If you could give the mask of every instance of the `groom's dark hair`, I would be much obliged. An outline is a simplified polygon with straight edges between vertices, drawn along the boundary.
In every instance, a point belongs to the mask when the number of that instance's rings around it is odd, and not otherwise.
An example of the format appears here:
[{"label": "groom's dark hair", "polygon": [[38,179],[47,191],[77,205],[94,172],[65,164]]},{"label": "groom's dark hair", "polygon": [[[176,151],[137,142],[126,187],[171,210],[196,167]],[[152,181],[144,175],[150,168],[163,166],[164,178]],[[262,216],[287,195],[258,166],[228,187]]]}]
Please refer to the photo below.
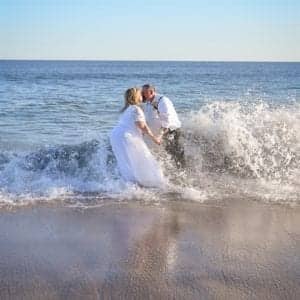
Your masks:
[{"label": "groom's dark hair", "polygon": [[151,90],[155,91],[155,87],[153,85],[149,84],[145,84],[141,87],[144,89],[153,89]]}]

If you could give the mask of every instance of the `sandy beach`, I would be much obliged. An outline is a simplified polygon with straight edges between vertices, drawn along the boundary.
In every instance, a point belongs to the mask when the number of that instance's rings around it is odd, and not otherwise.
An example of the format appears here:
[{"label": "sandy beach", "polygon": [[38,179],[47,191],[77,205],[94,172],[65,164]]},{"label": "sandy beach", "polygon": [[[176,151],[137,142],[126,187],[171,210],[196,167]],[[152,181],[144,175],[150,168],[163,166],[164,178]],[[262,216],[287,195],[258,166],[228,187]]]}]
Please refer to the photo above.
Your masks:
[{"label": "sandy beach", "polygon": [[216,205],[180,202],[175,201],[157,205],[148,205],[137,202],[129,203],[107,203],[100,207],[80,208],[67,207],[61,204],[53,206],[40,205],[10,210],[2,209],[0,220],[0,299],[195,299],[298,299],[300,292],[300,246],[299,242],[300,224],[300,207],[291,208],[277,205],[265,205],[252,202],[233,201],[227,205]]}]

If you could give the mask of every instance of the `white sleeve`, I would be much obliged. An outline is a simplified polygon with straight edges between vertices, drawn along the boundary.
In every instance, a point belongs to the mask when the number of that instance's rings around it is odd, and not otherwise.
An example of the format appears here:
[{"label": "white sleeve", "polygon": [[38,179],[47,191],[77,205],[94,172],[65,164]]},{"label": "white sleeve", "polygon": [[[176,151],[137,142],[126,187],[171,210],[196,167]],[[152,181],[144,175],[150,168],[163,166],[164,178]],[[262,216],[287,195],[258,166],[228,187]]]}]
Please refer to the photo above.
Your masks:
[{"label": "white sleeve", "polygon": [[145,120],[145,116],[143,111],[140,107],[136,107],[136,109],[134,111],[134,121],[137,122],[146,122]]},{"label": "white sleeve", "polygon": [[169,128],[170,126],[171,112],[172,114],[171,109],[172,105],[170,100],[166,97],[164,97],[159,101],[158,105],[159,117],[160,117],[161,125],[163,128]]}]

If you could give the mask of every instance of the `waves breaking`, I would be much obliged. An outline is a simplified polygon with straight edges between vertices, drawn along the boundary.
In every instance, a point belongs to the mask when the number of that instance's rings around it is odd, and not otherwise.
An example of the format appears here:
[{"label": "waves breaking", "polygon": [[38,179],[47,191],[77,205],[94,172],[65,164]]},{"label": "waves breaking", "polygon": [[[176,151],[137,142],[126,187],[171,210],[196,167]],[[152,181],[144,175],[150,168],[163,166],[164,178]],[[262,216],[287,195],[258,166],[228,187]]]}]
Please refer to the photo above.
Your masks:
[{"label": "waves breaking", "polygon": [[300,154],[300,105],[287,108],[271,108],[269,105],[262,103],[250,106],[243,106],[239,103],[233,103],[215,102],[204,107],[199,111],[191,114],[186,121],[186,149],[190,156],[197,157],[198,161],[197,168],[200,164],[202,170],[209,170],[223,172],[229,172],[241,177],[262,178],[268,180],[274,179],[283,180],[288,178],[299,170]]},{"label": "waves breaking", "polygon": [[[199,111],[191,112],[183,116],[184,143],[187,162],[187,169],[179,175],[167,158],[160,158],[170,184],[163,193],[176,193],[184,198],[197,200],[222,199],[226,197],[248,197],[281,203],[299,203],[300,183],[300,105],[296,103],[287,107],[281,106],[273,107],[265,103],[243,104],[236,102],[213,102],[202,107]],[[123,182],[118,173],[116,163],[106,136],[102,136],[97,139],[74,145],[60,145],[41,148],[29,153],[0,152],[0,203],[22,203],[36,199],[45,199],[94,193],[108,197],[131,197],[161,199],[161,192],[134,187]]]}]

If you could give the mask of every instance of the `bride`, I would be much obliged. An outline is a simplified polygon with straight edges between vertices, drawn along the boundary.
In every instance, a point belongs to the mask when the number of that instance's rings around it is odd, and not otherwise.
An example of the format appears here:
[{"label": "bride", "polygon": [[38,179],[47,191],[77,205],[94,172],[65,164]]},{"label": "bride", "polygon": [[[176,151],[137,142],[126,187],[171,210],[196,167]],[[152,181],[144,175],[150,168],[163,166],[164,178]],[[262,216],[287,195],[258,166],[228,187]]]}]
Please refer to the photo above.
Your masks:
[{"label": "bride", "polygon": [[125,93],[125,105],[122,110],[122,114],[117,125],[113,129],[110,136],[110,140],[115,157],[116,157],[119,170],[123,178],[127,181],[133,182],[148,187],[157,187],[162,186],[164,179],[162,171],[158,163],[150,151],[143,139],[143,134],[147,134],[158,145],[161,143],[159,138],[155,137],[146,123],[144,114],[142,110],[139,106],[142,100],[141,91],[136,88],[130,88]]}]

